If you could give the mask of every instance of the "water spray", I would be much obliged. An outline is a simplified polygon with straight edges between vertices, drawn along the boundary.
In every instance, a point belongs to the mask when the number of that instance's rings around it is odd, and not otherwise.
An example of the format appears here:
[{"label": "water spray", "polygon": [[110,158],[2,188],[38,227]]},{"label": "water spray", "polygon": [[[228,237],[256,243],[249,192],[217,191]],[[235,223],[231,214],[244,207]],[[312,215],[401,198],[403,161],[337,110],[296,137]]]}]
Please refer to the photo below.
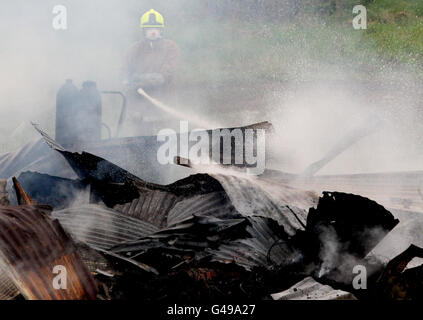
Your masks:
[{"label": "water spray", "polygon": [[188,114],[180,111],[178,111],[173,108],[154,98],[149,95],[141,88],[140,87],[137,91],[140,95],[144,97],[149,101],[155,106],[172,115],[180,119],[184,119],[189,120],[196,123],[205,129],[207,129],[211,127],[214,128],[219,128],[221,124],[211,122],[209,121],[205,121],[197,116],[192,114],[191,112],[188,116]]}]

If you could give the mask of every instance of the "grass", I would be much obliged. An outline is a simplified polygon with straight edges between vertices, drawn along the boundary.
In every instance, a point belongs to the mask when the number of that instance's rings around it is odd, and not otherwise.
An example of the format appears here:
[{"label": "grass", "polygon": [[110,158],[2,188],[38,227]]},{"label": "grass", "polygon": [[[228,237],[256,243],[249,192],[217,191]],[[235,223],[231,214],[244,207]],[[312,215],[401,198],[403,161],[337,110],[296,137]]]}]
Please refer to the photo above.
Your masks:
[{"label": "grass", "polygon": [[370,78],[375,74],[382,72],[389,75],[390,68],[401,66],[418,77],[423,79],[423,0],[373,0],[361,1],[366,5],[368,12],[368,30],[353,30],[351,21],[353,17],[352,8],[356,1],[346,0],[336,7],[336,11],[325,13],[318,18],[308,9],[292,20],[257,24],[240,20],[233,21],[203,21],[193,28],[182,28],[169,35],[181,45],[183,62],[178,77],[186,83],[209,85],[224,84],[228,82],[251,83],[266,81],[281,81],[318,79],[325,72],[342,78],[346,75],[360,79]]}]

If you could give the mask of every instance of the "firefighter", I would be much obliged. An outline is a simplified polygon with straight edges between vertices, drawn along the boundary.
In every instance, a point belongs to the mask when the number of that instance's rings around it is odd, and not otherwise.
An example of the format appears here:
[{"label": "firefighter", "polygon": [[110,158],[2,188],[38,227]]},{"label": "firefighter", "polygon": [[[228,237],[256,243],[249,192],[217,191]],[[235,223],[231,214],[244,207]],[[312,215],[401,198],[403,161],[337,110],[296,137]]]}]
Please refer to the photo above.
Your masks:
[{"label": "firefighter", "polygon": [[[128,96],[128,106],[131,122],[128,126],[139,128],[141,121],[146,129],[149,123],[145,122],[159,121],[169,116],[163,112],[159,110],[144,98],[137,93],[137,89],[141,88],[150,95],[157,99],[167,101],[171,96],[171,92],[173,76],[179,60],[179,47],[174,41],[164,38],[163,35],[165,24],[163,16],[158,12],[152,9],[142,15],[140,25],[143,35],[141,39],[133,44],[129,49],[126,55],[124,70],[124,74],[125,78],[124,82],[126,95]],[[143,133],[133,128],[131,134],[139,134]]]},{"label": "firefighter", "polygon": [[140,25],[143,31],[143,35],[142,39],[133,44],[129,49],[126,56],[125,67],[125,78],[124,82],[126,89],[126,93],[131,97],[143,102],[144,108],[139,108],[145,113],[154,107],[145,102],[136,92],[137,88],[142,88],[149,94],[159,99],[168,94],[171,87],[173,75],[178,61],[179,53],[179,49],[177,45],[174,41],[162,38],[165,25],[163,17],[159,12],[152,9],[142,15]]}]

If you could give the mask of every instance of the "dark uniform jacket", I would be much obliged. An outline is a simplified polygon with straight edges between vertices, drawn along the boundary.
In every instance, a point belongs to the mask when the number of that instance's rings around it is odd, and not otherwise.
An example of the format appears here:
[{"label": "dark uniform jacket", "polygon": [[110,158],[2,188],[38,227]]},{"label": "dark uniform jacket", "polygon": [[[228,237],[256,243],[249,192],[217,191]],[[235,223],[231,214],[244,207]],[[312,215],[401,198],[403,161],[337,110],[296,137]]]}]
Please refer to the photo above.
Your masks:
[{"label": "dark uniform jacket", "polygon": [[179,49],[176,43],[171,40],[165,39],[161,39],[156,41],[142,40],[135,43],[130,47],[126,55],[125,70],[125,74],[128,80],[135,76],[150,73],[159,73],[163,75],[167,84],[171,82],[173,74],[177,65],[179,56]]}]

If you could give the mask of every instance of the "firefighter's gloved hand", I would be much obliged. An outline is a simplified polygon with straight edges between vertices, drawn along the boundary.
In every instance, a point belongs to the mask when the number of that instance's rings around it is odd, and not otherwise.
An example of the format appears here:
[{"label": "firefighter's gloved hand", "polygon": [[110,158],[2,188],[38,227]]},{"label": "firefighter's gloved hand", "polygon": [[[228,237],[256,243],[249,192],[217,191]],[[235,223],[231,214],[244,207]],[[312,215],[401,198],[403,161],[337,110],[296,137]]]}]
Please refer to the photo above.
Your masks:
[{"label": "firefighter's gloved hand", "polygon": [[154,87],[163,85],[165,81],[164,76],[158,73],[150,73],[148,74],[144,74],[143,77],[143,81],[146,86],[149,86]]},{"label": "firefighter's gloved hand", "polygon": [[159,73],[152,73],[151,75],[150,73],[151,82],[152,82],[158,86],[160,86],[164,84],[165,83],[165,79],[163,75]]},{"label": "firefighter's gloved hand", "polygon": [[165,83],[165,79],[163,75],[158,73],[147,73],[145,74],[139,75],[134,77],[134,82],[141,87],[146,88],[152,88],[156,87],[161,86]]}]

